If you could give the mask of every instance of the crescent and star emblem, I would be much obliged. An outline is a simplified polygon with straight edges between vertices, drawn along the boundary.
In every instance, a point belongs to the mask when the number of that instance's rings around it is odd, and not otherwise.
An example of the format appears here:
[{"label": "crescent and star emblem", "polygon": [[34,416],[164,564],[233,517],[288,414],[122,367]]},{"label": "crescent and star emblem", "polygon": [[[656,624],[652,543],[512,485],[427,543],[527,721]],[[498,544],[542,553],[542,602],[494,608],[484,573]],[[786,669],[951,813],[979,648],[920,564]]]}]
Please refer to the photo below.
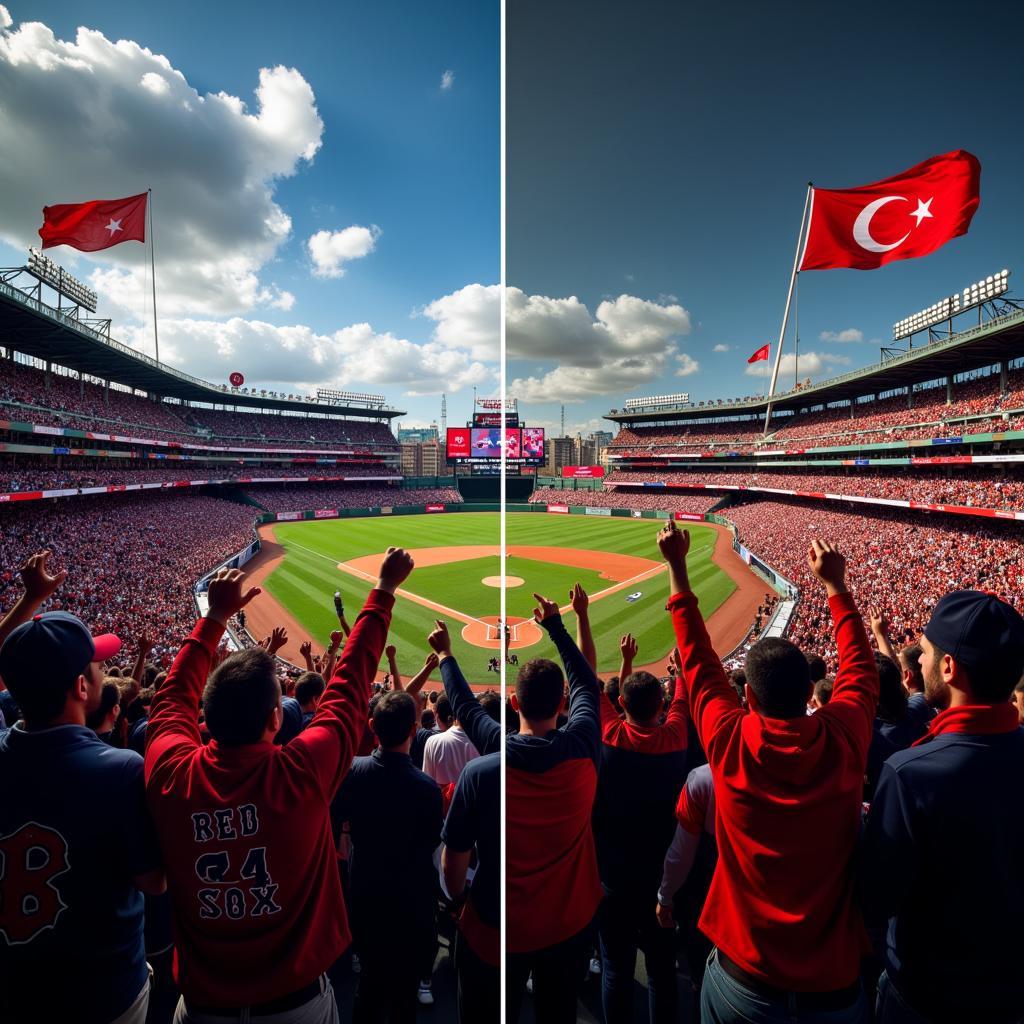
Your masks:
[{"label": "crescent and star emblem", "polygon": [[[910,231],[897,241],[887,244],[880,243],[873,238],[870,231],[871,220],[880,209],[889,203],[896,201],[910,202],[905,196],[885,196],[870,203],[862,210],[854,222],[852,234],[855,241],[859,246],[869,252],[882,253],[895,249],[909,237]],[[918,221],[915,226],[919,226],[923,219],[934,217],[929,209],[934,197],[926,201],[917,200],[917,209],[909,214]]]}]

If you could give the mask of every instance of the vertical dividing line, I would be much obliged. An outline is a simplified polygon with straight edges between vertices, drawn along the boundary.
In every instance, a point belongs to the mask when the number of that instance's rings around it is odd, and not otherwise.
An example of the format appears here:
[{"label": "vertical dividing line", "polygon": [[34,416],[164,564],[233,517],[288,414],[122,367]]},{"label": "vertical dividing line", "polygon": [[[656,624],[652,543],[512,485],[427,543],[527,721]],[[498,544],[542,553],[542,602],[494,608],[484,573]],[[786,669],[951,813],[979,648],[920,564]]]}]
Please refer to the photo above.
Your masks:
[{"label": "vertical dividing line", "polygon": [[[506,0],[500,0],[500,111],[499,122],[500,172],[499,201],[500,205],[499,350],[499,372],[502,426],[505,422],[506,371],[506,156]],[[499,651],[502,736],[500,742],[500,798],[499,803],[500,825],[500,956],[499,969],[500,991],[500,1020],[505,1023],[506,957],[506,923],[507,917],[506,894],[506,781],[505,730],[507,679],[507,662],[502,654],[502,632],[499,628]],[[499,540],[500,546],[500,575],[501,579],[499,615],[503,623],[506,615],[506,448],[503,444],[500,480]]]}]

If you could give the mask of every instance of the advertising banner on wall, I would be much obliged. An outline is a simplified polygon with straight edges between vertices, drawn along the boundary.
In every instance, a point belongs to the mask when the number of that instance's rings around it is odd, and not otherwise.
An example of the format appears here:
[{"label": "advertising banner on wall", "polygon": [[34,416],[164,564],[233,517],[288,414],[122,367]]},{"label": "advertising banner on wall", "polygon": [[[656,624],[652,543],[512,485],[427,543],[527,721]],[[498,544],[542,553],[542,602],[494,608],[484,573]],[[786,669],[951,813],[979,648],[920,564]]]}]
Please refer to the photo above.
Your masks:
[{"label": "advertising banner on wall", "polygon": [[427,504],[425,507],[425,511],[429,513],[435,513],[444,512],[446,507],[444,504]]},{"label": "advertising banner on wall", "polygon": [[676,511],[674,517],[676,521],[690,521],[699,522],[703,521],[704,517],[702,514],[698,514]]},{"label": "advertising banner on wall", "polygon": [[597,478],[601,478],[605,476],[605,468],[601,466],[562,466],[562,478],[584,479]]},{"label": "advertising banner on wall", "polygon": [[604,508],[602,507],[585,507],[585,515],[604,516],[611,516],[611,507]]},{"label": "advertising banner on wall", "polygon": [[301,520],[303,512],[278,512],[276,515],[276,521],[292,521]]},{"label": "advertising banner on wall", "polygon": [[548,513],[569,514],[569,507],[566,505],[558,505],[548,504],[546,507]]},{"label": "advertising banner on wall", "polygon": [[320,509],[314,511],[314,518],[319,519],[338,518],[338,509]]}]

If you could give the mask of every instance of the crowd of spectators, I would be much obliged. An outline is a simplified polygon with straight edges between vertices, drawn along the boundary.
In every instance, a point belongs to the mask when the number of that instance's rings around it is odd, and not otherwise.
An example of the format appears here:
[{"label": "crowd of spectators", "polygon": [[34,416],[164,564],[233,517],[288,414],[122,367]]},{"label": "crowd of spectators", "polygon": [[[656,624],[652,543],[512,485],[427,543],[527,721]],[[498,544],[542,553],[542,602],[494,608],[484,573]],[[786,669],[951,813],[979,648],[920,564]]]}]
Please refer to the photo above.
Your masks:
[{"label": "crowd of spectators", "polygon": [[295,512],[313,509],[342,508],[368,508],[384,506],[417,505],[430,503],[457,504],[463,501],[458,491],[448,487],[426,488],[403,488],[399,486],[363,487],[359,486],[310,484],[302,486],[270,485],[259,488],[246,488],[246,493],[262,507],[271,512]]},{"label": "crowd of spectators", "polygon": [[[622,427],[608,448],[611,455],[633,458],[674,453],[688,454],[725,447],[751,453],[759,448],[792,447],[791,442],[804,442],[803,447],[820,447],[976,434],[1023,428],[1024,421],[1024,367],[1009,370],[1006,389],[1001,392],[998,373],[954,383],[952,401],[948,401],[944,382],[915,392],[910,400],[905,393],[851,404],[846,403],[802,414],[776,411],[765,439],[763,419],[651,427]],[[965,422],[964,417],[987,417]]]},{"label": "crowd of spectators", "polygon": [[[724,487],[760,487],[992,509],[1024,510],[1024,471],[1016,464],[954,465],[949,467],[863,468],[850,471],[835,469],[812,472],[797,472],[759,468],[755,471],[739,468],[730,472],[638,470],[613,472],[605,478],[608,486],[654,480],[675,487],[710,485]],[[629,489],[612,491],[613,497],[628,498]],[[667,500],[655,492],[652,496],[655,501]]]},{"label": "crowd of spectators", "polygon": [[[58,609],[99,610],[68,599],[93,574],[93,562],[40,550],[9,570],[11,586],[0,593],[0,767],[19,792],[0,807],[3,914],[0,931],[0,1017],[6,1024],[55,1019],[101,1024],[207,1024],[223,1019],[336,1024],[339,1020],[413,1022],[418,1005],[432,1005],[439,930],[449,932],[449,970],[454,959],[459,1024],[498,1020],[499,811],[498,694],[473,695],[460,673],[443,622],[424,641],[424,668],[403,681],[387,637],[397,590],[415,567],[406,551],[390,547],[365,605],[350,625],[337,599],[338,628],[323,652],[304,644],[307,672],[282,681],[272,656],[288,640],[284,627],[247,650],[228,655],[221,638],[258,592],[239,570],[221,570],[210,583],[208,613],[182,630],[160,617],[155,589],[144,623],[76,618]],[[122,562],[122,572],[151,583],[152,565]],[[56,958],[65,963],[58,986],[44,984]],[[167,672],[153,655],[167,646],[177,655]],[[201,536],[199,523],[176,521],[182,536]],[[423,687],[439,666],[446,693]],[[383,658],[390,668],[383,684],[373,682]]]},{"label": "crowd of spectators", "polygon": [[1024,609],[1024,550],[1016,524],[861,506],[847,507],[799,499],[745,501],[720,512],[736,526],[743,544],[800,590],[801,595],[788,635],[801,647],[812,647],[835,667],[835,646],[828,637],[828,608],[807,571],[805,556],[809,537],[830,536],[846,552],[851,562],[851,581],[862,605],[878,608],[890,622],[894,643],[913,643],[940,597],[953,589],[989,590],[1017,608]]},{"label": "crowd of spectators", "polygon": [[79,468],[76,461],[56,469],[54,460],[19,460],[16,466],[0,464],[0,493],[57,489],[82,488],[191,480],[216,480],[220,481],[292,478],[296,479],[336,477],[401,477],[398,471],[381,463],[339,463],[328,467],[294,464],[239,468],[236,463],[190,461],[186,464],[162,461],[159,468],[141,468],[152,464],[138,461],[120,468],[97,467]]},{"label": "crowd of spectators", "polygon": [[556,488],[542,487],[534,490],[530,500],[537,503],[616,508],[628,508],[632,510],[669,511],[678,511],[696,514],[705,514],[723,499],[721,495],[681,495],[666,491],[656,492],[609,491],[587,490],[564,490]]},{"label": "crowd of spectators", "polygon": [[3,361],[0,376],[0,418],[51,426],[60,426],[107,434],[139,435],[149,439],[180,443],[233,445],[237,447],[279,447],[283,444],[314,450],[342,445],[373,453],[397,453],[401,448],[387,424],[332,417],[218,410],[158,400],[53,371],[48,375],[41,369],[12,361]]},{"label": "crowd of spectators", "polygon": [[205,495],[179,492],[80,497],[73,500],[18,504],[0,510],[0,607],[9,607],[21,586],[15,568],[36,550],[51,550],[53,568],[74,570],[74,584],[62,589],[49,608],[66,610],[90,623],[94,630],[133,638],[145,633],[154,638],[152,660],[165,669],[194,622],[193,583],[252,540],[255,516],[253,507]]}]

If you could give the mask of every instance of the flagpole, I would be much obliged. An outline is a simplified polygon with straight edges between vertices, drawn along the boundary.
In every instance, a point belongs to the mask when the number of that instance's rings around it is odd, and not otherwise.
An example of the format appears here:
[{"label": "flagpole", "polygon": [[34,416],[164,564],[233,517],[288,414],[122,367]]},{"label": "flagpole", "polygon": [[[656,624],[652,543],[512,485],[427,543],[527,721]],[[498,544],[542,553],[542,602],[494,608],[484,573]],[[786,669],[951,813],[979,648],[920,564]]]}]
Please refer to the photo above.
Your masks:
[{"label": "flagpole", "polygon": [[781,362],[783,343],[798,270],[802,244],[813,191],[813,184],[808,182],[804,208],[800,226],[787,297],[769,391],[764,430],[766,436],[768,432],[772,405],[771,400],[774,394]]},{"label": "flagpole", "polygon": [[150,225],[151,272],[152,282],[154,342],[155,346],[155,354],[157,362],[159,363],[159,348],[157,319],[156,296],[155,273],[155,263],[153,217],[152,188],[148,188],[148,202]]}]

